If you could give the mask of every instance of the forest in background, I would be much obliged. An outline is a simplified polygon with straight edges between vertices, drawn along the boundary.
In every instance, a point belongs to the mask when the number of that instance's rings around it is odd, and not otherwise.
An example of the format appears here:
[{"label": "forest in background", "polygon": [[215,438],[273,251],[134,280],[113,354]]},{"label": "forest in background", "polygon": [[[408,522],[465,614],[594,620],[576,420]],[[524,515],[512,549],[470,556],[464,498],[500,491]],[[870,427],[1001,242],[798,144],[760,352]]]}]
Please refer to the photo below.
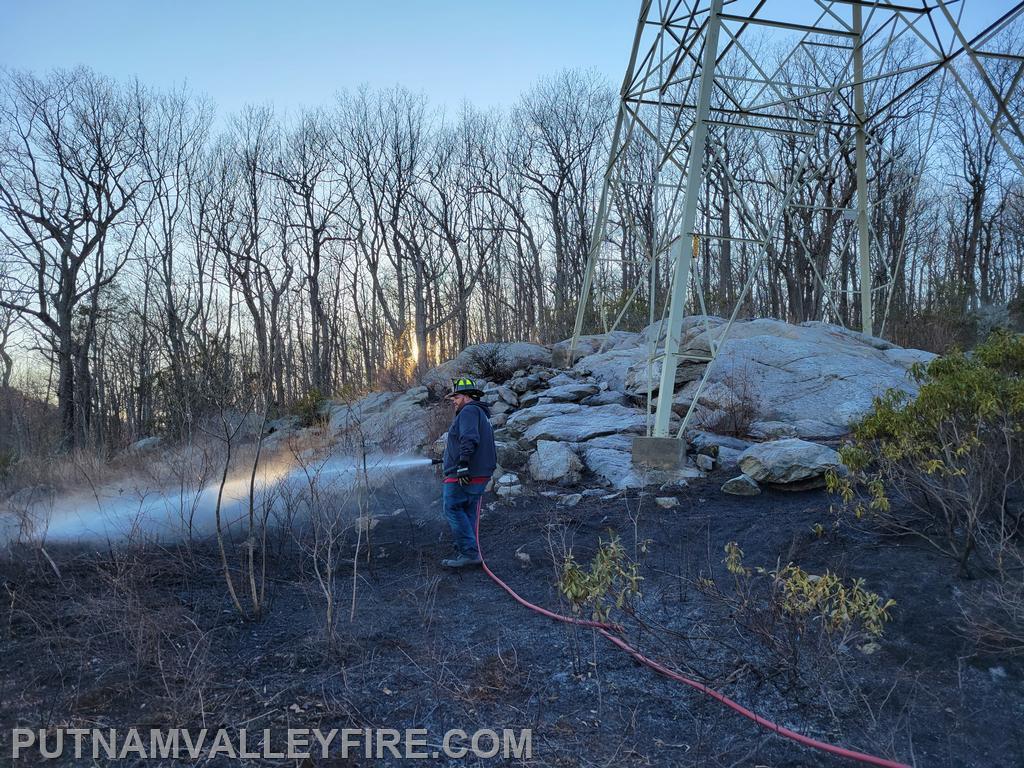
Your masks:
[{"label": "forest in background", "polygon": [[[326,395],[352,396],[371,387],[407,387],[424,370],[476,342],[515,340],[557,341],[570,335],[590,244],[617,103],[615,89],[591,71],[568,71],[543,79],[504,112],[483,112],[468,105],[448,116],[404,88],[342,92],[330,106],[287,116],[257,106],[217,121],[213,104],[186,90],[160,92],[137,82],[119,82],[85,68],[44,74],[5,70],[0,79],[0,450],[117,447],[154,432],[185,439],[213,409],[258,402],[283,409]],[[892,284],[892,297],[875,296],[886,338],[936,350],[969,342],[972,326],[990,310],[1020,314],[1024,279],[1024,187],[1019,173],[969,102],[952,92],[931,120],[937,82],[927,83],[887,116],[870,143],[875,252],[901,254],[894,267],[875,257],[876,284]],[[853,149],[837,130],[823,132],[815,148],[835,172],[803,185],[740,313],[800,322],[830,313],[843,324],[859,327],[858,275],[846,209],[855,201]],[[660,311],[670,273],[666,252],[655,247],[659,223],[651,183],[659,161],[652,142],[639,135],[630,147],[632,183],[613,199],[606,248],[622,256],[596,275],[602,312],[614,312],[638,282],[643,284],[625,323],[634,330]],[[756,261],[753,244],[703,240],[696,270],[713,298],[710,312],[727,312]],[[783,179],[797,168],[801,147],[794,141],[753,141],[724,148],[722,161],[741,183],[750,167],[767,166]],[[711,186],[701,196],[701,231],[726,231],[739,212],[727,185]],[[974,72],[965,66],[958,70],[992,115],[998,111]],[[988,74],[1003,87],[1015,79],[1016,63],[995,59]],[[820,72],[799,72],[800,82],[822,78],[830,62],[825,51]],[[1006,34],[999,45],[1019,53],[1015,35]],[[649,285],[639,265],[656,259]],[[823,213],[799,206],[812,200],[829,207]],[[745,203],[760,213],[757,191]],[[1021,114],[1019,95],[1008,111]],[[598,331],[596,310],[587,325]]]}]

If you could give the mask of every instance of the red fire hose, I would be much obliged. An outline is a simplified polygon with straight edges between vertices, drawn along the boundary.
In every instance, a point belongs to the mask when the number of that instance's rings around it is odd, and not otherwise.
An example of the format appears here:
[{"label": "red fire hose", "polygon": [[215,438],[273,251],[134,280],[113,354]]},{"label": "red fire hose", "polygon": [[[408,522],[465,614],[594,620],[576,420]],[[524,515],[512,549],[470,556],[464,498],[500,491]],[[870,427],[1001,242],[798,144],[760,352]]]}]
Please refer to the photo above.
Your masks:
[{"label": "red fire hose", "polygon": [[593,628],[599,633],[638,662],[671,679],[689,686],[716,700],[765,729],[803,745],[841,757],[867,764],[889,768],[911,768],[906,764],[844,748],[805,736],[762,717],[721,693],[666,667],[660,663],[645,656],[615,633],[622,632],[621,627],[603,622],[588,620],[556,613],[525,600],[488,567],[480,543],[479,528],[483,498],[482,494],[477,505],[475,526],[477,538],[478,552],[483,569],[491,579],[521,605],[554,620]]}]

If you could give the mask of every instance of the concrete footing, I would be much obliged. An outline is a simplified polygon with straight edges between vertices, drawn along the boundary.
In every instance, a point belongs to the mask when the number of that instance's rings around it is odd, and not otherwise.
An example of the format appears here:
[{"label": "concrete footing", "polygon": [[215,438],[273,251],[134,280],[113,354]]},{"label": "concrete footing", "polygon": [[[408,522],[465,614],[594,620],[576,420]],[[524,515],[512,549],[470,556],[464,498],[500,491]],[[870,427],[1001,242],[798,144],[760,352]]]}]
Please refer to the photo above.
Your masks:
[{"label": "concrete footing", "polygon": [[686,465],[686,440],[674,438],[639,436],[634,438],[632,448],[632,460],[633,464],[651,469],[670,471],[678,471],[684,469]]}]

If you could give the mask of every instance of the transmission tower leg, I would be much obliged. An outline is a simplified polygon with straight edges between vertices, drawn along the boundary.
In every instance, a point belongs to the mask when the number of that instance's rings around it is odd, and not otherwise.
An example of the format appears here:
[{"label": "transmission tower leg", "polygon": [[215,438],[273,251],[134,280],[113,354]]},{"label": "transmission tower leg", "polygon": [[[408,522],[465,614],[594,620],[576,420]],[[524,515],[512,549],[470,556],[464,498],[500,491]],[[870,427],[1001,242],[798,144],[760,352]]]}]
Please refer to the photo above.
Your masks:
[{"label": "transmission tower leg", "polygon": [[672,248],[674,268],[667,329],[653,433],[654,438],[664,438],[669,436],[682,324],[685,312],[692,258],[690,244],[694,235],[698,196],[705,162],[708,113],[714,77],[721,20],[722,0],[712,0],[706,30],[699,85],[697,107],[686,173],[681,231]]},{"label": "transmission tower leg", "polygon": [[627,111],[625,99],[631,87],[644,28],[650,10],[651,0],[643,0],[635,32],[633,45],[620,93],[620,104],[617,113],[609,151],[609,159],[606,167],[598,209],[593,226],[589,252],[578,302],[573,334],[566,360],[555,361],[563,367],[572,367],[576,362],[575,355],[593,285],[593,276],[603,240],[607,222],[611,180],[614,168],[622,151],[619,146]]},{"label": "transmission tower leg", "polygon": [[870,264],[870,227],[869,223],[866,145],[866,133],[864,127],[865,111],[862,7],[858,4],[854,4],[852,10],[853,31],[855,35],[853,56],[854,94],[854,105],[856,128],[856,150],[857,217],[861,304],[862,332],[869,336],[873,334],[872,301],[873,297]]}]

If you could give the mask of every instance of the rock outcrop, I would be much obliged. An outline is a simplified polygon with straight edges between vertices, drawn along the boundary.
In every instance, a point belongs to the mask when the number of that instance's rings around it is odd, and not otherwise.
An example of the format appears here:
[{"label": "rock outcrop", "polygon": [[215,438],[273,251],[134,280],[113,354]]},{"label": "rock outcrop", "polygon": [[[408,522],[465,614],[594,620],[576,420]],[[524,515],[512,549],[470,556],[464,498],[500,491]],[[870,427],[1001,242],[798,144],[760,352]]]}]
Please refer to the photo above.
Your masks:
[{"label": "rock outcrop", "polygon": [[[916,395],[916,387],[906,374],[913,363],[932,359],[931,353],[900,348],[885,341],[817,321],[795,325],[770,319],[734,323],[725,337],[726,323],[720,318],[694,316],[685,321],[680,352],[689,358],[707,357],[713,345],[721,347],[696,406],[697,422],[712,425],[739,407],[749,411],[744,420],[752,426],[751,436],[762,438],[780,436],[827,438],[846,434],[850,422],[868,411],[874,397],[893,387]],[[663,351],[664,343],[658,322],[637,335],[632,345],[623,338],[611,349],[580,358],[573,370],[588,375],[633,398],[646,398],[649,366],[655,393],[661,370],[658,360],[648,366],[648,341],[657,340],[657,351]],[[680,392],[675,402],[680,412],[690,406],[706,364],[690,359],[681,361],[676,379]]]},{"label": "rock outcrop", "polygon": [[[840,466],[834,450],[812,441],[836,439],[870,408],[873,397],[893,387],[915,395],[915,385],[907,375],[910,365],[930,359],[929,353],[906,349],[835,326],[815,322],[793,325],[771,319],[729,323],[712,315],[685,318],[680,346],[681,359],[673,392],[673,429],[688,410],[693,414],[687,436],[693,456],[689,467],[670,475],[640,470],[631,461],[632,438],[647,431],[647,394],[660,383],[660,361],[648,357],[664,353],[664,327],[658,322],[636,333],[622,331],[580,338],[572,367],[555,370],[553,358],[567,361],[570,339],[548,347],[530,343],[476,345],[427,373],[418,387],[400,393],[374,393],[352,404],[331,404],[327,411],[330,429],[340,440],[377,450],[403,451],[420,449],[426,441],[429,408],[448,390],[452,377],[468,374],[480,380],[498,438],[499,494],[514,495],[524,491],[519,476],[509,471],[526,472],[536,482],[572,485],[585,480],[619,490],[653,484],[681,484],[700,474],[737,466],[744,474],[726,482],[725,492],[757,494],[761,484],[792,489],[820,485],[827,468]],[[709,371],[706,360],[714,349],[719,353]]]}]

